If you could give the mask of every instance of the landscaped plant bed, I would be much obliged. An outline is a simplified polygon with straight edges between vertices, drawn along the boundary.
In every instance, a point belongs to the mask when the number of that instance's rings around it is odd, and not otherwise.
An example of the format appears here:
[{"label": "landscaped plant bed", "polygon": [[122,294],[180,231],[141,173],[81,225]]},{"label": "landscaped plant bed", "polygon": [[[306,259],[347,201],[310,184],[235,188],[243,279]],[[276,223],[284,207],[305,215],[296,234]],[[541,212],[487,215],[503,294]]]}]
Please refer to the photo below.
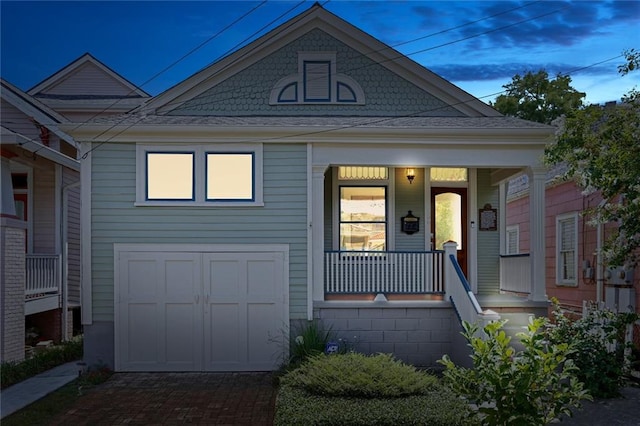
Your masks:
[{"label": "landscaped plant bed", "polygon": [[83,340],[81,335],[66,342],[54,345],[35,353],[32,357],[19,362],[3,362],[0,367],[1,387],[3,389],[17,383],[62,364],[81,359],[83,355]]},{"label": "landscaped plant bed", "polygon": [[439,380],[434,376],[394,359],[391,355],[380,354],[371,356],[355,353],[336,355],[319,355],[311,358],[301,366],[282,377],[276,405],[275,425],[409,425],[469,425],[469,406],[439,384]]}]

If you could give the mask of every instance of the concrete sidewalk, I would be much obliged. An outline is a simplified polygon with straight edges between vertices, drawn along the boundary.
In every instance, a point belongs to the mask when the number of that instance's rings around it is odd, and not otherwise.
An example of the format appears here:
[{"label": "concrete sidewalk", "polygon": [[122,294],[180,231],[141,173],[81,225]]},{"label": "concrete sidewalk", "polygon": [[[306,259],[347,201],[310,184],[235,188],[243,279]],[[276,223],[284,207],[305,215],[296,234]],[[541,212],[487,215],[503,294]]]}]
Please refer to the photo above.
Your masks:
[{"label": "concrete sidewalk", "polygon": [[53,368],[5,389],[0,392],[0,419],[4,418],[51,393],[78,377],[85,367],[77,361],[73,361]]}]

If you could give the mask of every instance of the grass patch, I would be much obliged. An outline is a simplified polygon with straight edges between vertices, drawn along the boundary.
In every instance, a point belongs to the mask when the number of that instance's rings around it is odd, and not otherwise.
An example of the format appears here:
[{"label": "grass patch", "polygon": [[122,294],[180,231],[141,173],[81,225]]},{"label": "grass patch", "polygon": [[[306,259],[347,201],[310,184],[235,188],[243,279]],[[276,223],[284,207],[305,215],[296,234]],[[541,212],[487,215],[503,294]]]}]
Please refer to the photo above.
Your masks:
[{"label": "grass patch", "polygon": [[3,362],[0,366],[0,388],[3,389],[17,383],[62,364],[81,359],[83,355],[83,340],[81,336],[36,353],[32,358],[17,362]]},{"label": "grass patch", "polygon": [[41,399],[1,420],[3,426],[46,425],[54,418],[62,414],[71,408],[83,394],[93,387],[106,381],[112,374],[111,370],[101,369],[100,370],[92,371],[85,374]]}]

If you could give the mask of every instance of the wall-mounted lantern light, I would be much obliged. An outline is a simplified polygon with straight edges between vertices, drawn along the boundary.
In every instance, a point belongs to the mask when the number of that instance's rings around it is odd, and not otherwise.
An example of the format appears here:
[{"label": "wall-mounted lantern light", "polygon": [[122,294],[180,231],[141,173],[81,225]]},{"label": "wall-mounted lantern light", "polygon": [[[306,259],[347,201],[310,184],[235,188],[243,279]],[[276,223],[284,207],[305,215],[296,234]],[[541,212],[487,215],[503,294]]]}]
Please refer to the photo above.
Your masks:
[{"label": "wall-mounted lantern light", "polygon": [[415,177],[415,169],[413,168],[407,168],[406,171],[406,176],[410,184],[412,183]]}]

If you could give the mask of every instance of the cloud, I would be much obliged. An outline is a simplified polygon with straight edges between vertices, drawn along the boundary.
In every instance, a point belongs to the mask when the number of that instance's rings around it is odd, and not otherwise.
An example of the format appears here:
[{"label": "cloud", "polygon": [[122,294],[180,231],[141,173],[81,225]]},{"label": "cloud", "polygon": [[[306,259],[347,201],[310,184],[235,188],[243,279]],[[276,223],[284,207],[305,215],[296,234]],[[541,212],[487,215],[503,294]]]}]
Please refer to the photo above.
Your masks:
[{"label": "cloud", "polygon": [[[448,80],[455,81],[482,81],[501,80],[510,81],[512,77],[517,74],[522,75],[528,72],[536,72],[542,69],[546,70],[551,78],[559,73],[566,74],[577,68],[573,64],[555,63],[524,63],[492,64],[488,63],[475,65],[459,64],[448,64],[433,66],[429,69]],[[601,75],[602,73],[610,71],[610,66],[602,65],[581,70],[580,75]]]}]

